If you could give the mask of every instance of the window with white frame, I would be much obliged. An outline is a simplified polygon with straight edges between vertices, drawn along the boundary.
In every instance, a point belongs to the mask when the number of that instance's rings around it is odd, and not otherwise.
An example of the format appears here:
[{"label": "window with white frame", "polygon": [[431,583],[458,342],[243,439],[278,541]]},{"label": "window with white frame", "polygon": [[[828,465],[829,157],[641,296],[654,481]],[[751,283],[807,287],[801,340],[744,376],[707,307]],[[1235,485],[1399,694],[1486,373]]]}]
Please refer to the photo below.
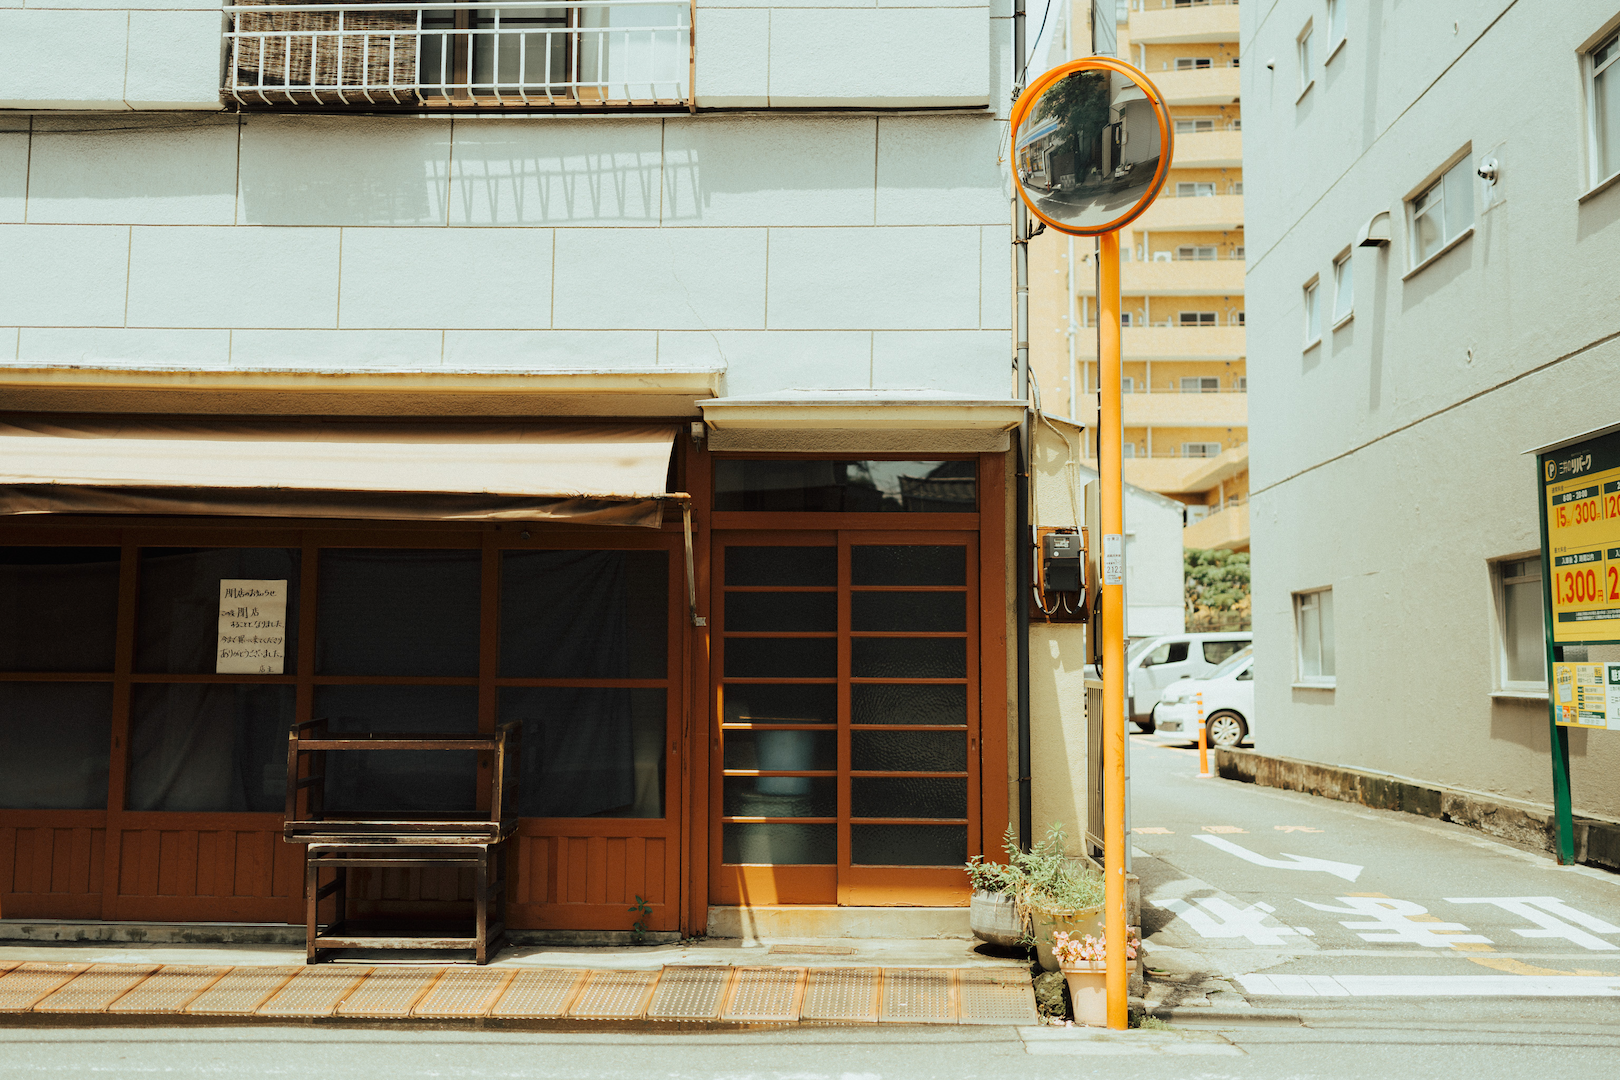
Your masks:
[{"label": "window with white frame", "polygon": [[1546,676],[1542,579],[1540,559],[1536,557],[1501,561],[1492,564],[1493,587],[1496,596],[1499,649],[1498,687],[1504,690],[1545,691]]},{"label": "window with white frame", "polygon": [[1222,451],[1220,442],[1183,442],[1181,446],[1181,453],[1183,458],[1211,458],[1219,456]]},{"label": "window with white frame", "polygon": [[1129,394],[1134,392],[1134,377],[1122,377],[1121,382],[1122,393]]},{"label": "window with white frame", "polygon": [[1217,257],[1217,247],[1213,245],[1184,245],[1177,248],[1176,257],[1177,261],[1214,261]]},{"label": "window with white frame", "polygon": [[1234,390],[1247,393],[1247,379],[1246,375],[1234,377]]},{"label": "window with white frame", "polygon": [[1307,23],[1297,40],[1297,51],[1299,70],[1299,85],[1301,96],[1310,87],[1313,81],[1313,54],[1312,45],[1313,31],[1311,23]]},{"label": "window with white frame", "polygon": [[1241,118],[1234,118],[1228,121],[1228,130],[1235,131],[1241,131]]},{"label": "window with white frame", "polygon": [[1243,195],[1243,181],[1239,180],[1230,182],[1230,193],[1236,195]]},{"label": "window with white frame", "polygon": [[1133,459],[1137,456],[1136,451],[1136,446],[1134,443],[1126,442],[1122,444],[1122,457],[1125,459]]},{"label": "window with white frame", "polygon": [[1240,261],[1246,258],[1244,245],[1237,245],[1232,248],[1231,258]]},{"label": "window with white frame", "polygon": [[1202,119],[1196,118],[1189,119],[1175,119],[1175,134],[1180,135],[1209,132],[1214,132],[1214,120],[1207,118]]},{"label": "window with white frame", "polygon": [[1228,66],[1235,69],[1240,67],[1240,57],[1234,56],[1228,60]]},{"label": "window with white frame", "polygon": [[1347,27],[1349,0],[1327,0],[1328,28],[1328,46],[1330,50],[1335,50],[1340,43],[1344,41],[1347,35]]},{"label": "window with white frame", "polygon": [[1336,671],[1333,618],[1333,597],[1331,589],[1294,594],[1296,630],[1298,678],[1300,682],[1330,685],[1335,681]]},{"label": "window with white frame", "polygon": [[1177,58],[1175,62],[1175,70],[1184,71],[1208,69],[1212,67],[1212,59],[1205,57],[1197,58]]},{"label": "window with white frame", "polygon": [[1211,197],[1215,195],[1215,184],[1211,182],[1178,182],[1176,191],[1177,197]]},{"label": "window with white frame", "polygon": [[1321,336],[1319,282],[1318,278],[1314,278],[1304,286],[1303,295],[1304,321],[1304,339],[1307,347],[1319,341]]},{"label": "window with white frame", "polygon": [[1411,265],[1415,268],[1432,258],[1473,226],[1474,215],[1472,178],[1473,170],[1471,155],[1466,154],[1408,203]]},{"label": "window with white frame", "polygon": [[1591,184],[1595,185],[1620,172],[1620,61],[1620,34],[1614,34],[1588,54],[1588,86],[1590,138]]},{"label": "window with white frame", "polygon": [[1336,258],[1333,265],[1334,293],[1333,321],[1335,326],[1349,317],[1353,311],[1353,272],[1352,251],[1348,248]]},{"label": "window with white frame", "polygon": [[1177,325],[1181,327],[1212,327],[1216,325],[1216,313],[1211,311],[1183,311],[1178,313]]},{"label": "window with white frame", "polygon": [[1214,393],[1219,391],[1219,378],[1207,376],[1194,376],[1180,378],[1180,389],[1182,393]]},{"label": "window with white frame", "polygon": [[1131,312],[1121,312],[1120,317],[1120,323],[1122,328],[1133,326],[1133,316]]},{"label": "window with white frame", "polygon": [[1246,311],[1239,311],[1234,313],[1230,321],[1232,325],[1241,327],[1245,326]]}]

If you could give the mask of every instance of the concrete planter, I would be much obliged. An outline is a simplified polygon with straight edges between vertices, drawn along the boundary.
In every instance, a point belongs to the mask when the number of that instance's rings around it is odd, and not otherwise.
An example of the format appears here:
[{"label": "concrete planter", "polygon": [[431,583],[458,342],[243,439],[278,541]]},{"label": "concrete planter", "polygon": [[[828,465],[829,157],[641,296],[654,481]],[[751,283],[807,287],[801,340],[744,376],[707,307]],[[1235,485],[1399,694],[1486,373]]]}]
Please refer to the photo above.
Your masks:
[{"label": "concrete planter", "polygon": [[974,890],[970,906],[970,926],[975,936],[988,943],[1004,947],[1015,947],[1022,933],[1022,929],[1013,898],[1005,894]]}]

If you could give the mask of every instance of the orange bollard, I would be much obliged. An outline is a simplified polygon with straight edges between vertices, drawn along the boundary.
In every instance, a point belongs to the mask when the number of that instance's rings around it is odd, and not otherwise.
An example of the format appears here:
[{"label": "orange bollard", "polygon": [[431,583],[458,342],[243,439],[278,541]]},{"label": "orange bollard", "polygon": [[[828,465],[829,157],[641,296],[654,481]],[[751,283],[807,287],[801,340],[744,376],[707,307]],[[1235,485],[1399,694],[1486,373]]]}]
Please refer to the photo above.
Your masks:
[{"label": "orange bollard", "polygon": [[1198,728],[1199,778],[1213,778],[1209,770],[1207,747],[1207,735],[1204,714],[1204,708],[1201,691],[1196,695]]}]

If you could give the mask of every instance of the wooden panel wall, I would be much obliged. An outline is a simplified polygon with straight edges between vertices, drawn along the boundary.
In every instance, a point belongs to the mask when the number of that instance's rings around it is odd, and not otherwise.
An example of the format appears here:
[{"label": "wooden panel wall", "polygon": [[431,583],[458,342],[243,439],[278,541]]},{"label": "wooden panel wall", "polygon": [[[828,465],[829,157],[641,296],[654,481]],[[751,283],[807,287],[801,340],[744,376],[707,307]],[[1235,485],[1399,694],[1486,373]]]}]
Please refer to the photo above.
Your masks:
[{"label": "wooden panel wall", "polygon": [[115,891],[106,900],[104,918],[161,921],[299,921],[302,886],[302,848],[282,842],[280,814],[209,814],[207,822],[190,823],[179,820],[191,815],[126,813],[119,815]]},{"label": "wooden panel wall", "polygon": [[[640,916],[631,910],[639,896],[652,908],[646,929],[662,931],[679,929],[679,871],[675,838],[662,835],[578,835],[574,829],[551,835],[526,829],[514,841],[515,886],[510,896],[512,925],[525,928],[630,930]],[[648,822],[662,831],[664,822]]]},{"label": "wooden panel wall", "polygon": [[105,842],[104,815],[94,811],[11,811],[0,813],[0,917],[42,919],[95,919],[101,917]]}]

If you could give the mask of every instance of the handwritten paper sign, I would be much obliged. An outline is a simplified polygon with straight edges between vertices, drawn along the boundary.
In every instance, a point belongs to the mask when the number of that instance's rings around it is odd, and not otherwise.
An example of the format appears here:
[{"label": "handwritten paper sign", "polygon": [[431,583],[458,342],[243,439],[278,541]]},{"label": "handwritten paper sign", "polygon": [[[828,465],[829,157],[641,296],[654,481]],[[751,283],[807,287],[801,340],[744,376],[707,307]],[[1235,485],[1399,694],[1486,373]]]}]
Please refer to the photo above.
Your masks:
[{"label": "handwritten paper sign", "polygon": [[286,637],[287,580],[239,579],[221,579],[220,592],[216,673],[283,674]]}]

